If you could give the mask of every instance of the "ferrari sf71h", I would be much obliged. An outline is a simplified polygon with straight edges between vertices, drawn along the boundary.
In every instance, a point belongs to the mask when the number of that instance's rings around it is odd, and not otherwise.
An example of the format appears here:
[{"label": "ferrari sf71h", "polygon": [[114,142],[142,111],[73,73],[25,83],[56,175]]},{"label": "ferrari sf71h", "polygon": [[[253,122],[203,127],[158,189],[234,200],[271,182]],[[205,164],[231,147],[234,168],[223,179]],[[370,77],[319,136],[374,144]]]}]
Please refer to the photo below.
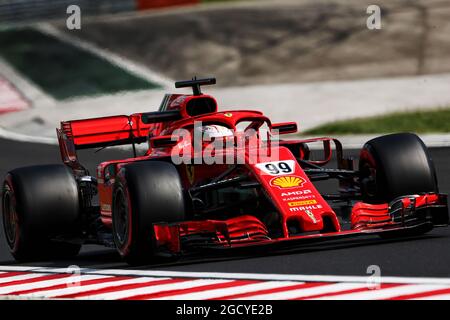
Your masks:
[{"label": "ferrari sf71h", "polygon": [[[387,238],[420,235],[437,226],[446,226],[448,222],[447,196],[439,192],[435,168],[426,147],[419,137],[410,133],[390,134],[370,140],[363,146],[358,160],[344,157],[341,142],[331,138],[299,139],[278,139],[280,135],[297,133],[296,122],[274,123],[260,112],[246,110],[218,111],[216,99],[201,92],[201,85],[214,84],[215,78],[176,82],[176,87],[192,87],[194,94],[166,94],[158,111],[63,122],[57,132],[63,164],[43,165],[14,169],[7,174],[2,191],[3,222],[7,241],[13,256],[20,261],[69,257],[77,254],[83,244],[99,244],[115,248],[127,262],[135,264],[148,262],[159,256],[177,257],[191,252],[200,253],[204,250],[223,250],[292,247],[338,239],[372,234]],[[93,175],[78,161],[77,149],[102,148],[129,143],[135,154],[130,158],[101,162]],[[223,141],[226,147],[213,150],[203,141],[195,146],[196,129],[203,137],[208,134],[211,141]],[[317,181],[336,179],[338,186],[333,194],[318,192]],[[308,146],[319,143],[323,151],[321,160],[312,157],[317,153]],[[135,145],[148,142],[145,154],[138,155]],[[193,133],[189,139],[179,132]],[[212,164],[208,157],[216,159]]]}]

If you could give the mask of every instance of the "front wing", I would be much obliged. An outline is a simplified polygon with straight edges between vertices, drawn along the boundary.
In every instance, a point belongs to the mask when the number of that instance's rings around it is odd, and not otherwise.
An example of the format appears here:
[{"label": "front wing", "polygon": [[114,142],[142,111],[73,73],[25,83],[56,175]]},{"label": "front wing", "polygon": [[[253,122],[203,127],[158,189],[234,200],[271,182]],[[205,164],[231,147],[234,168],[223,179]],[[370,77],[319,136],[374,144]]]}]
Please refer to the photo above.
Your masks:
[{"label": "front wing", "polygon": [[374,205],[358,202],[353,207],[351,217],[351,228],[343,231],[294,235],[287,237],[281,237],[271,238],[265,225],[254,216],[244,215],[232,218],[224,221],[214,220],[187,221],[178,223],[158,223],[153,225],[157,251],[176,255],[206,250],[235,250],[250,249],[255,250],[260,247],[262,250],[292,248],[350,238],[372,235],[377,235],[388,238],[422,234],[436,227],[447,226],[449,222],[447,195],[441,194],[428,193],[421,195],[413,195],[400,197],[389,203]]}]

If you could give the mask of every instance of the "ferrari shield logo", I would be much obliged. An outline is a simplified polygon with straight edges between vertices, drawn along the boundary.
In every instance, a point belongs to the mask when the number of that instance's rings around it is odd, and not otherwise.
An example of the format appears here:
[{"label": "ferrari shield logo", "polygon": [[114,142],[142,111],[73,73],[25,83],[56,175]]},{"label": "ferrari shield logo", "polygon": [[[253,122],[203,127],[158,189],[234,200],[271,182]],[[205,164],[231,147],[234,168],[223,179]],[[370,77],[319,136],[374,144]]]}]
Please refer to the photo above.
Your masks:
[{"label": "ferrari shield logo", "polygon": [[318,222],[317,221],[312,211],[308,210],[305,210],[305,212],[308,216],[313,222],[314,224]]}]

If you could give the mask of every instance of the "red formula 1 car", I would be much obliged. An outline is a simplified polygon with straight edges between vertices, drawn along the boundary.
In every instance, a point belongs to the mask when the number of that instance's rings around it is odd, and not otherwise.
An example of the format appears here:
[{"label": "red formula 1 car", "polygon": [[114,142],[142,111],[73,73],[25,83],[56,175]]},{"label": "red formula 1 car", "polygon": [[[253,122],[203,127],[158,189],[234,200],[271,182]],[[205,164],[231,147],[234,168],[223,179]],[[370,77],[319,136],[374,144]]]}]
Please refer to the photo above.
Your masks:
[{"label": "red formula 1 car", "polygon": [[[193,87],[193,95],[169,94],[164,97],[159,111],[82,120],[64,121],[57,130],[63,165],[34,166],[12,170],[7,175],[3,187],[2,205],[5,233],[12,254],[18,261],[76,255],[82,244],[92,243],[115,247],[123,258],[132,263],[146,262],[158,255],[178,256],[186,253],[212,249],[224,250],[289,247],[369,234],[390,237],[422,234],[437,226],[446,226],[448,222],[447,196],[439,193],[434,166],[425,146],[416,135],[408,133],[392,134],[370,140],[362,148],[358,162],[350,158],[344,158],[341,144],[333,138],[320,138],[304,140],[280,140],[278,135],[296,133],[297,126],[295,122],[273,123],[259,111],[218,111],[215,98],[201,93],[200,85],[215,84],[215,78],[176,82],[176,87]],[[131,143],[134,151],[133,158],[100,162],[93,177],[77,159],[77,149],[100,148]],[[332,195],[318,192],[316,181],[336,179],[340,185]],[[323,159],[313,159],[314,152],[307,146],[319,142],[323,148]],[[144,155],[137,157],[135,144],[148,142],[148,148]],[[348,228],[341,222],[344,215],[349,215]],[[333,160],[337,162],[336,169],[325,166]]]}]

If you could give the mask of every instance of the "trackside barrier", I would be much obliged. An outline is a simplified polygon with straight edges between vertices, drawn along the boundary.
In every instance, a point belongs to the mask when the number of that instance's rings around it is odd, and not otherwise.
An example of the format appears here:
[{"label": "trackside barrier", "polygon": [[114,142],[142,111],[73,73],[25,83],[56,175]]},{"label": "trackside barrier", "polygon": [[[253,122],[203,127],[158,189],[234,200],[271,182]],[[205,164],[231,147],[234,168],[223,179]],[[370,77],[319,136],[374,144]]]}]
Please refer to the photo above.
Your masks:
[{"label": "trackside barrier", "polygon": [[200,0],[136,0],[137,9],[140,10],[145,10],[154,8],[158,8],[174,6],[183,5],[192,5],[200,3]]},{"label": "trackside barrier", "polygon": [[73,5],[77,5],[81,8],[83,15],[91,16],[114,13],[136,11],[183,5],[194,5],[200,3],[202,0],[94,0],[96,1],[88,0],[0,0],[0,24],[14,24],[28,22],[39,21],[51,19],[65,18],[67,14],[66,11],[68,6]]},{"label": "trackside barrier", "polygon": [[68,6],[73,5],[77,5],[81,8],[83,15],[97,15],[101,14],[122,12],[135,10],[135,0],[98,0],[94,1],[90,0],[10,0],[8,1],[0,1],[0,23],[21,23],[29,21],[37,21],[49,19],[55,19],[60,18],[64,19],[67,15],[66,11]]}]

